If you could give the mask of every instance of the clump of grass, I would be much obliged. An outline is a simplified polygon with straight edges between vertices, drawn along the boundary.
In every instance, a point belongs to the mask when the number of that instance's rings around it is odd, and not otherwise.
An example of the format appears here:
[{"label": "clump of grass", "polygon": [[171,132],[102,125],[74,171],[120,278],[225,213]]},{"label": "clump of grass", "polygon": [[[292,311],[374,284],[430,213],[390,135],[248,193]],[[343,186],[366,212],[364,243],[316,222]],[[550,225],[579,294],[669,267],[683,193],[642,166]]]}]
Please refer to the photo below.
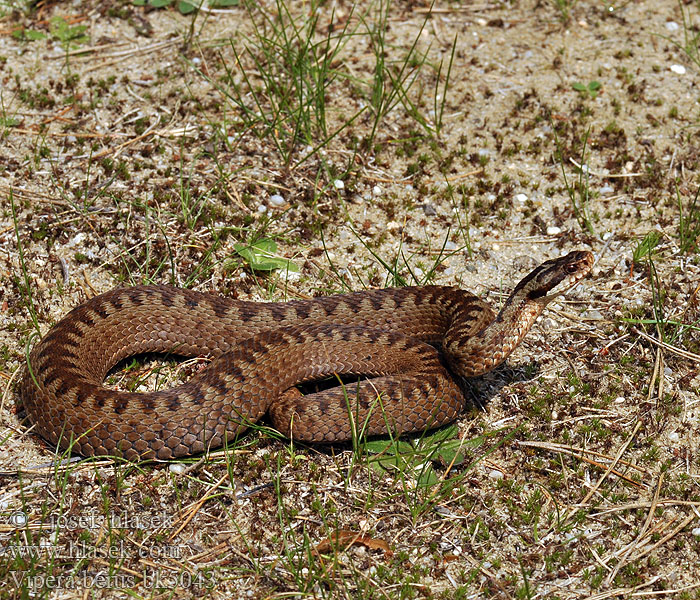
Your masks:
[{"label": "clump of grass", "polygon": [[678,233],[680,252],[684,254],[693,253],[697,253],[700,249],[698,246],[698,239],[700,236],[700,205],[698,205],[698,200],[700,196],[700,186],[688,204],[687,210],[684,211],[683,202],[677,185],[676,188],[676,193],[679,212],[679,220]]},{"label": "clump of grass", "polygon": [[586,150],[590,132],[590,127],[584,135],[582,142],[582,147],[578,180],[574,183],[570,184],[566,174],[566,169],[564,159],[564,155],[558,137],[555,132],[555,139],[557,147],[558,158],[564,180],[566,190],[576,218],[580,226],[591,235],[596,235],[588,212],[588,206],[590,198],[589,174],[589,170],[586,164]]}]

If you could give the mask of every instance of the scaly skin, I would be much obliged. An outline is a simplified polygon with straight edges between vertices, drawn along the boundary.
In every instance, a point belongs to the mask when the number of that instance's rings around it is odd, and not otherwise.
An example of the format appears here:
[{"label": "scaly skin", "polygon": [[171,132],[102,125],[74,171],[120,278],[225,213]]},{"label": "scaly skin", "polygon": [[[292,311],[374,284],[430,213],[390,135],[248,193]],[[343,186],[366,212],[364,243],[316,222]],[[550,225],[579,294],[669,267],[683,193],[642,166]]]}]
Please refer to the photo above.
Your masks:
[{"label": "scaly skin", "polygon": [[[80,305],[54,326],[33,350],[19,390],[25,407],[38,432],[52,443],[85,455],[117,455],[132,459],[181,457],[221,446],[269,412],[274,427],[294,439],[319,442],[347,441],[359,431],[369,435],[417,431],[454,421],[465,403],[455,376],[472,377],[493,369],[510,355],[553,296],[573,286],[589,272],[594,261],[590,252],[574,252],[542,264],[518,284],[498,315],[474,295],[456,288],[432,286],[374,290],[289,303],[258,303],[238,301],[167,286],[140,286],[110,291]],[[145,352],[173,353],[184,356],[215,356],[209,367],[182,386],[153,393],[130,393],[106,389],[102,383],[108,371],[122,359]],[[372,379],[303,396],[290,390],[297,384],[339,375],[368,376]],[[433,345],[442,347],[449,371]]]}]

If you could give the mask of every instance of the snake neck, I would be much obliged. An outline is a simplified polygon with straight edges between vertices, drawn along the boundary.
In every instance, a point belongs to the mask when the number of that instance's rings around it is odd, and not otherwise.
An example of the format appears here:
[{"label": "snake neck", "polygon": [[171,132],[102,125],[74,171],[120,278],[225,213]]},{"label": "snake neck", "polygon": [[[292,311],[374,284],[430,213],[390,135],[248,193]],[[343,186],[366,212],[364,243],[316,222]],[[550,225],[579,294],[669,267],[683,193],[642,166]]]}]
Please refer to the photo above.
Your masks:
[{"label": "snake neck", "polygon": [[542,312],[546,303],[524,297],[510,297],[495,318],[473,335],[464,335],[464,328],[459,326],[450,327],[443,346],[443,350],[447,361],[453,372],[462,377],[475,377],[486,373],[505,361],[519,344]]}]

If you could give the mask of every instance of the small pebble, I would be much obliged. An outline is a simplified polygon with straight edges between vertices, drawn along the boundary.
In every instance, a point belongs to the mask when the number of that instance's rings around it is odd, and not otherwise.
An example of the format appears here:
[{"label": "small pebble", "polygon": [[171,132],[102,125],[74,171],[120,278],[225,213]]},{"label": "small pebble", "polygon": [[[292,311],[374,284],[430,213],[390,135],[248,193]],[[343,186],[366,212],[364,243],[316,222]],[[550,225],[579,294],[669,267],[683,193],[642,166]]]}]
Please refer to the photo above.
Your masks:
[{"label": "small pebble", "polygon": [[427,204],[427,203],[422,205],[422,208],[426,216],[434,216],[438,213],[437,212],[435,208],[432,204]]},{"label": "small pebble", "polygon": [[603,319],[603,315],[598,310],[592,309],[587,311],[586,311],[584,315],[586,319],[593,320],[601,320]]},{"label": "small pebble", "polygon": [[605,195],[614,193],[614,189],[612,186],[608,185],[602,185],[599,191],[601,195]]},{"label": "small pebble", "polygon": [[547,235],[556,235],[561,234],[562,231],[560,227],[554,226],[549,226],[546,231]]},{"label": "small pebble", "polygon": [[83,232],[81,232],[76,235],[69,241],[67,245],[70,247],[81,243],[86,238],[86,234]]},{"label": "small pebble", "polygon": [[696,537],[700,537],[700,527],[695,527],[691,532],[692,535]]},{"label": "small pebble", "polygon": [[269,199],[270,203],[274,206],[282,206],[286,203],[284,199],[281,195],[275,194],[276,195],[272,195]]},{"label": "small pebble", "polygon": [[261,204],[257,206],[257,212],[263,214],[267,212],[267,208],[265,205]]},{"label": "small pebble", "polygon": [[603,240],[604,241],[608,241],[614,235],[613,232],[608,231],[604,233],[602,238]]},{"label": "small pebble", "polygon": [[615,399],[614,402],[618,404],[621,404],[625,402],[625,397],[620,396]]},{"label": "small pebble", "polygon": [[489,476],[490,478],[495,480],[499,480],[504,478],[504,474],[499,470],[494,469],[489,472]]},{"label": "small pebble", "polygon": [[173,463],[168,466],[169,473],[170,472],[176,474],[183,474],[185,471],[187,466],[183,463]]},{"label": "small pebble", "polygon": [[335,188],[339,190],[343,190],[345,187],[344,183],[342,180],[338,179],[336,180],[335,180],[333,184]]},{"label": "small pebble", "polygon": [[676,432],[671,432],[668,437],[671,442],[678,442],[679,440],[679,434]]},{"label": "small pebble", "polygon": [[455,243],[451,241],[447,241],[444,246],[444,249],[447,251],[453,251],[457,249],[457,247]]},{"label": "small pebble", "polygon": [[528,200],[528,196],[527,195],[523,193],[520,193],[515,196],[515,198],[516,200],[522,203],[526,202]]},{"label": "small pebble", "polygon": [[381,187],[379,185],[375,185],[372,190],[373,195],[377,196],[381,195],[382,191]]},{"label": "small pebble", "polygon": [[686,73],[686,69],[684,66],[680,65],[675,65],[675,64],[670,66],[670,70],[675,73],[680,75],[684,75]]},{"label": "small pebble", "polygon": [[669,21],[665,23],[665,25],[666,29],[670,32],[674,32],[678,30],[679,28],[679,24],[673,21]]}]

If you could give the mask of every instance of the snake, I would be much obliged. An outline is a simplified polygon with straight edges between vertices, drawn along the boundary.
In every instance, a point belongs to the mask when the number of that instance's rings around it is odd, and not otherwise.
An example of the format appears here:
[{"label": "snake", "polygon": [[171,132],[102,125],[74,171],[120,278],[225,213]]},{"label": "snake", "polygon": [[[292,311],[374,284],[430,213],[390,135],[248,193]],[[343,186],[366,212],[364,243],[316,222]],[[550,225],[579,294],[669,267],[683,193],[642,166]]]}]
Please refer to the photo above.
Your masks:
[{"label": "snake", "polygon": [[[433,285],[378,289],[284,302],[251,302],[165,285],[142,285],[115,289],[91,298],[68,313],[31,350],[19,385],[20,400],[37,433],[57,448],[86,456],[107,455],[133,460],[167,460],[209,451],[231,442],[266,415],[273,428],[292,440],[324,443],[347,442],[357,436],[401,435],[435,428],[454,421],[466,405],[463,379],[482,375],[502,363],[519,344],[549,302],[577,284],[593,267],[593,254],[580,249],[542,263],[518,283],[497,313],[481,298],[457,287]],[[121,391],[103,385],[108,373],[126,359],[148,353],[171,354],[186,357],[209,356],[212,362],[181,385],[152,392]],[[303,395],[298,385],[326,379],[326,387]]]}]

